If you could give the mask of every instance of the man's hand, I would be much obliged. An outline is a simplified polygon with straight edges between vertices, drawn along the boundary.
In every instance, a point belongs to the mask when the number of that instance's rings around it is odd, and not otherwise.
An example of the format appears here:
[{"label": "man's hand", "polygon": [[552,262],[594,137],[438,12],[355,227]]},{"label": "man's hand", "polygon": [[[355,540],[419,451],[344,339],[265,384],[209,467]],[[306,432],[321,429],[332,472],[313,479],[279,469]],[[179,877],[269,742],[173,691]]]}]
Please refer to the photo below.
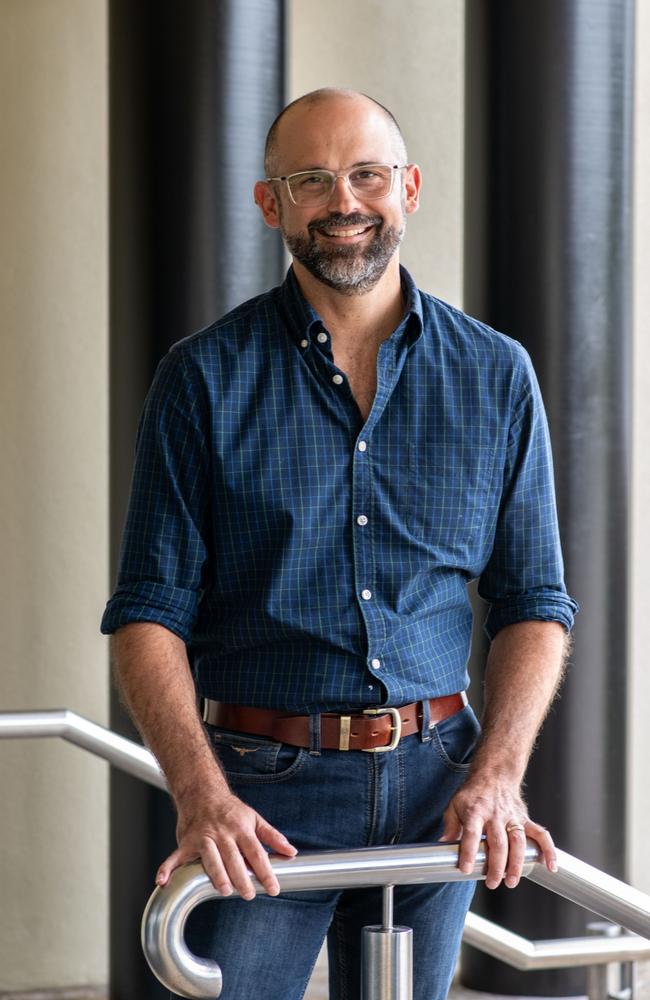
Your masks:
[{"label": "man's hand", "polygon": [[493,890],[505,879],[505,885],[513,889],[520,881],[527,836],[538,844],[545,864],[550,871],[558,870],[553,839],[546,829],[529,818],[520,790],[534,741],[561,679],[569,645],[564,628],[558,623],[533,620],[515,623],[500,630],[492,641],[487,664],[482,735],[475,753],[468,778],[451,800],[444,814],[444,841],[460,840],[459,869],[471,874],[482,835],[486,837],[488,860],[486,886]]},{"label": "man's hand", "polygon": [[160,865],[155,882],[161,886],[165,885],[176,868],[191,861],[200,860],[213,885],[221,895],[230,895],[234,887],[242,898],[249,900],[255,898],[255,890],[246,867],[248,865],[269,895],[277,895],[280,891],[279,883],[273,873],[264,845],[281,854],[292,857],[298,852],[281,833],[231,792],[217,803],[202,800],[196,809],[179,809],[177,832],[178,848]]},{"label": "man's hand", "polygon": [[459,868],[465,873],[471,874],[482,835],[486,836],[488,860],[486,886],[490,889],[496,889],[504,879],[507,887],[514,888],[521,878],[527,837],[538,843],[544,862],[550,871],[558,870],[554,844],[551,835],[545,828],[531,820],[517,787],[506,782],[484,781],[477,775],[471,777],[458,791],[445,811],[443,841],[460,841]]},{"label": "man's hand", "polygon": [[160,866],[156,879],[158,885],[166,885],[173,870],[188,862],[200,859],[215,888],[223,895],[231,894],[234,886],[244,899],[253,899],[255,892],[246,868],[247,864],[270,895],[276,895],[280,890],[263,846],[290,857],[297,852],[282,834],[233,794],[211,746],[197,711],[195,689],[185,646],[181,639],[160,625],[144,622],[125,625],[115,634],[113,646],[116,673],[131,714],[166,775],[178,812],[177,835],[178,848]]}]

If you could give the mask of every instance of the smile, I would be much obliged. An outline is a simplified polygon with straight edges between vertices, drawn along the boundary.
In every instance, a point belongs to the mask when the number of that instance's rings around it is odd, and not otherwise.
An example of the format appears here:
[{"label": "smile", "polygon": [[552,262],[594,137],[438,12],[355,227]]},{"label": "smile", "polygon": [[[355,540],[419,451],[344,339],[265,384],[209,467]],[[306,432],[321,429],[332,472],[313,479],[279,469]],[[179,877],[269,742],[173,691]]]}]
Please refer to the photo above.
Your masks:
[{"label": "smile", "polygon": [[372,225],[365,227],[352,229],[350,228],[337,229],[324,227],[318,230],[320,232],[328,237],[343,238],[348,238],[363,235],[375,227]]}]

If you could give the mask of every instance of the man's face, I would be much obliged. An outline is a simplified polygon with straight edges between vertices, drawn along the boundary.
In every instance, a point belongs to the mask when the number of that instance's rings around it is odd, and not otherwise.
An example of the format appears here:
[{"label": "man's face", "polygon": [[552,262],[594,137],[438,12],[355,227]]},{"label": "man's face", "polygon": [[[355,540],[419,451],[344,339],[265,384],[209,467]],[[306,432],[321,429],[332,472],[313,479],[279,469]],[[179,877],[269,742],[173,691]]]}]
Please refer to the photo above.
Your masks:
[{"label": "man's face", "polygon": [[[377,284],[397,251],[404,233],[406,213],[417,208],[417,191],[413,191],[413,168],[396,173],[391,194],[384,198],[367,200],[352,191],[345,178],[337,178],[329,203],[317,206],[297,206],[291,202],[285,183],[273,182],[275,220],[268,223],[280,228],[289,252],[308,271],[320,281],[346,295],[362,294]],[[280,124],[276,161],[278,175],[322,168],[341,173],[356,165],[373,163],[402,164],[393,132],[380,110],[371,102],[364,99],[338,97],[293,109]]]}]

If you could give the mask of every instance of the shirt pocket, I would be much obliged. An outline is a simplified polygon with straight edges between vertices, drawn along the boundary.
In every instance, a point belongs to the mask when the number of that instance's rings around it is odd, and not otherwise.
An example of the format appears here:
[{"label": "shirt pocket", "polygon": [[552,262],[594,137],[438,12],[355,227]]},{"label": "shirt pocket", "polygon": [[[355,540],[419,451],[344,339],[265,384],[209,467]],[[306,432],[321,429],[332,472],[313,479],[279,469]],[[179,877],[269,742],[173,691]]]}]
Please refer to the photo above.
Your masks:
[{"label": "shirt pocket", "polygon": [[274,741],[266,737],[245,734],[215,726],[207,725],[206,727],[214,750],[230,782],[235,785],[280,782],[291,779],[301,768],[307,756],[306,749]]},{"label": "shirt pocket", "polygon": [[433,446],[421,446],[411,443],[408,448],[407,494],[405,508],[408,531],[418,540],[425,543],[440,559],[453,565],[463,566],[475,560],[476,551],[494,521],[490,500],[490,472],[478,458],[436,464]]}]

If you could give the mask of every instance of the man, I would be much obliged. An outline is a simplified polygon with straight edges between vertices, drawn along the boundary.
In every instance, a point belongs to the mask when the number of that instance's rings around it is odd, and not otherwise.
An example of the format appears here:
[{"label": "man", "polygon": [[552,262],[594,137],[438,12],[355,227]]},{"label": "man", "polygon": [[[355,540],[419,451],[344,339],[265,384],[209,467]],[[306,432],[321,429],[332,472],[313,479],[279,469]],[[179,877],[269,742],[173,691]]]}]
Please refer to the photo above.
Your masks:
[{"label": "man", "polygon": [[[143,416],[118,586],[105,614],[103,630],[114,633],[115,667],[130,710],[166,774],[178,809],[178,849],[162,863],[156,881],[164,885],[175,867],[199,857],[218,891],[244,897],[198,909],[188,933],[195,952],[217,956],[224,973],[224,1000],[254,996],[291,1000],[302,997],[323,938],[328,935],[332,997],[358,998],[360,930],[380,920],[380,890],[281,894],[266,853],[461,839],[459,867],[469,873],[483,834],[489,849],[487,887],[518,884],[526,836],[536,841],[549,868],[555,866],[552,836],[529,818],[519,790],[533,742],[558,685],[576,607],[563,586],[547,429],[534,373],[521,346],[417,289],[398,261],[406,217],[417,210],[422,175],[408,160],[399,128],[388,110],[362,94],[328,89],[305,96],[285,109],[269,131],[264,179],[254,189],[265,223],[280,230],[293,259],[285,285],[246,303],[212,326],[175,346],[159,367]],[[395,922],[413,926],[416,1000],[446,998],[474,882],[397,888]],[[490,638],[482,738],[465,696],[471,624],[466,584],[476,577],[490,608],[485,627]],[[269,895],[255,896],[246,868],[253,870]]]}]

